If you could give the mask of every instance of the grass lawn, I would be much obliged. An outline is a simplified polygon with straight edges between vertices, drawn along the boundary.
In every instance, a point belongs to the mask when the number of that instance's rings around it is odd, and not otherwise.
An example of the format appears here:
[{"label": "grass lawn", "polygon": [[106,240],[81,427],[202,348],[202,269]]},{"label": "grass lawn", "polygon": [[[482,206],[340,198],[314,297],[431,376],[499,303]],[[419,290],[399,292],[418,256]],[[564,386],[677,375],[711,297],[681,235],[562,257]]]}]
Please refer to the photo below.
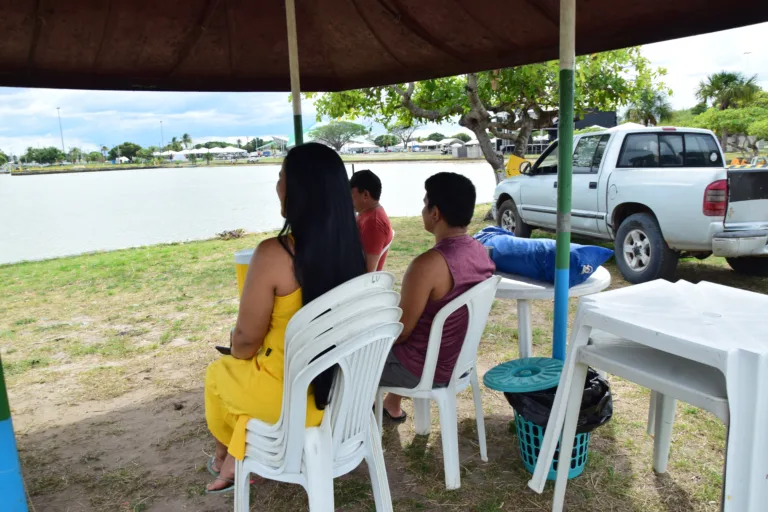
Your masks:
[{"label": "grass lawn", "polygon": [[[233,254],[236,250],[254,246],[265,235],[251,235],[237,240],[165,245],[0,267],[0,346],[27,489],[35,511],[231,511],[232,496],[204,496],[204,486],[210,479],[204,465],[214,446],[205,426],[202,386],[206,365],[218,357],[213,345],[225,343],[238,309]],[[588,469],[568,486],[569,511],[687,512],[719,510],[726,429],[714,416],[684,404],[678,406],[668,475],[655,475],[651,469],[652,439],[644,434],[649,392],[620,379],[612,378],[615,414],[611,423],[593,433]],[[400,426],[386,425],[384,435],[385,457],[396,510],[497,511],[549,510],[552,486],[541,496],[526,489],[528,477],[519,457],[510,408],[501,394],[485,389],[483,395],[490,461],[482,463],[477,446],[470,390],[460,396],[459,411],[462,489],[448,492],[444,487],[439,425],[433,408],[433,434],[415,437],[411,420]],[[516,309],[513,301],[495,301],[480,350],[478,364],[481,375],[496,364],[517,357]],[[400,278],[412,258],[432,245],[418,218],[393,219],[397,234],[386,267]],[[692,281],[705,280],[767,293],[768,279],[743,278],[730,271],[722,259],[682,261],[678,277]],[[260,510],[281,511],[306,510],[306,496],[299,487],[269,482],[252,486],[252,504]],[[363,466],[335,482],[337,510],[354,511],[374,510],[367,470]],[[538,300],[533,304],[534,350],[539,355],[551,355],[552,303]],[[614,287],[626,286],[613,264],[609,264]],[[478,207],[473,229],[479,228],[484,207]]]}]

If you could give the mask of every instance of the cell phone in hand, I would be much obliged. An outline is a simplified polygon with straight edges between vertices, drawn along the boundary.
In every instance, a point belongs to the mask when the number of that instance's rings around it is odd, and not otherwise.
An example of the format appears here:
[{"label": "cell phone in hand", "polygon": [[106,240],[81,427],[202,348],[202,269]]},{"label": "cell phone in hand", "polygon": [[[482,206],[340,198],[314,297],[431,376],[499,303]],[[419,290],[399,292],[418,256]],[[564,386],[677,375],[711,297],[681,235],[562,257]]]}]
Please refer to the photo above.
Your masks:
[{"label": "cell phone in hand", "polygon": [[217,351],[224,355],[231,355],[231,347],[217,346],[215,347]]}]

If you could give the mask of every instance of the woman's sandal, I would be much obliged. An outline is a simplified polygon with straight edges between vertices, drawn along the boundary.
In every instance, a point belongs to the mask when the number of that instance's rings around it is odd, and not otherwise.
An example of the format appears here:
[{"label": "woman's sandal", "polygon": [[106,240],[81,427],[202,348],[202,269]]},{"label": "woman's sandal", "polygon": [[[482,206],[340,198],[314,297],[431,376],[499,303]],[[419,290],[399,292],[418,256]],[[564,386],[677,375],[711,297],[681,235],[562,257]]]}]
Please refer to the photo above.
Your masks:
[{"label": "woman's sandal", "polygon": [[220,472],[221,471],[216,471],[213,466],[214,466],[216,460],[215,456],[211,456],[208,461],[206,465],[206,467],[208,471],[212,476],[217,477],[219,476]]},{"label": "woman's sandal", "polygon": [[206,487],[205,494],[223,494],[229,492],[234,491],[235,485],[234,480],[225,478],[218,476],[215,480],[220,480],[229,483],[230,485],[221,489],[213,490],[208,490]]}]

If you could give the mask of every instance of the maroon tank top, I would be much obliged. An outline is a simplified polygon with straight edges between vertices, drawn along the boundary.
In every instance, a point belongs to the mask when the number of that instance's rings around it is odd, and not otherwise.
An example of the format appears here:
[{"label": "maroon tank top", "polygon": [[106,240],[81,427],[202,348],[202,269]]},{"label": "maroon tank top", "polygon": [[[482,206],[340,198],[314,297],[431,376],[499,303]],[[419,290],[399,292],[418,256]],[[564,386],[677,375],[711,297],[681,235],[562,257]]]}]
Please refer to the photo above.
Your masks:
[{"label": "maroon tank top", "polygon": [[[443,256],[453,277],[454,285],[451,291],[438,301],[429,301],[410,336],[403,342],[393,347],[393,352],[399,362],[415,376],[420,377],[422,373],[426,355],[430,331],[435,315],[448,303],[477,284],[491,277],[495,269],[495,265],[490,259],[485,248],[470,236],[466,235],[442,240],[432,248]],[[448,384],[461,349],[468,326],[468,311],[465,306],[450,315],[444,324],[443,333],[434,379],[434,384]]]}]

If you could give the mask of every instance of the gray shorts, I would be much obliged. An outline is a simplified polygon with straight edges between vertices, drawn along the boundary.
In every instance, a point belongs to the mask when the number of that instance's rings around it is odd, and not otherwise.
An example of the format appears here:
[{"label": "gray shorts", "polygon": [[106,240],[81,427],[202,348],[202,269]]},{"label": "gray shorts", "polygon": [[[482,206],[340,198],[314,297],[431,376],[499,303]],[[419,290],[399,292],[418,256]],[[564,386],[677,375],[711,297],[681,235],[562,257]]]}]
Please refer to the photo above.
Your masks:
[{"label": "gray shorts", "polygon": [[385,387],[395,387],[411,389],[416,387],[419,383],[422,377],[416,377],[405,367],[400,362],[391,350],[387,358],[379,385]]}]

